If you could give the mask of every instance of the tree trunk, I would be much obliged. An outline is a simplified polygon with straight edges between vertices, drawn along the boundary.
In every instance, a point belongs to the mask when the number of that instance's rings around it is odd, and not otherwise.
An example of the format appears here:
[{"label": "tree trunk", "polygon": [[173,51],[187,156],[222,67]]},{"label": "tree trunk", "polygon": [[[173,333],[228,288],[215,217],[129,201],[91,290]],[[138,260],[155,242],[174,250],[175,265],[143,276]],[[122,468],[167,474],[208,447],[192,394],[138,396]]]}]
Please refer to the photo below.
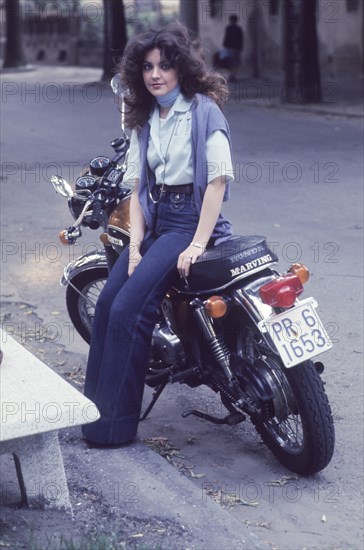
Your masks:
[{"label": "tree trunk", "polygon": [[318,43],[316,24],[316,8],[317,0],[285,0],[284,20],[285,38],[285,88],[283,96],[283,101],[294,103],[317,103],[322,100],[320,78]]},{"label": "tree trunk", "polygon": [[6,0],[5,6],[6,12],[6,35],[5,54],[3,68],[12,68],[21,67],[26,65],[26,60],[23,48],[22,31],[21,9],[19,0]]},{"label": "tree trunk", "polygon": [[180,21],[192,32],[197,35],[199,30],[198,15],[198,11],[199,5],[196,0],[184,0],[181,2],[180,0]]},{"label": "tree trunk", "polygon": [[104,54],[103,73],[102,80],[107,80],[114,76],[117,67],[120,62],[127,41],[126,24],[123,0],[103,0],[104,4]]}]

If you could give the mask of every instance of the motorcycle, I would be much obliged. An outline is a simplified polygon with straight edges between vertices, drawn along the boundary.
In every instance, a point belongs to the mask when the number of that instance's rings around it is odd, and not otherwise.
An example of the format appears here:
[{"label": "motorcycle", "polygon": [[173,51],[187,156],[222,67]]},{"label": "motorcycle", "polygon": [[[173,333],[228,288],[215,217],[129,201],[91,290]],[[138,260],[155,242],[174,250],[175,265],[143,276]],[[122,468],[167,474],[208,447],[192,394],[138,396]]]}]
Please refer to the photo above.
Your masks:
[{"label": "motorcycle", "polygon": [[[324,367],[321,361],[313,361],[317,356],[333,346],[316,310],[318,304],[314,298],[300,298],[310,271],[302,264],[294,264],[282,275],[274,269],[278,259],[262,235],[232,236],[225,242],[207,249],[192,266],[188,279],[179,279],[166,295],[159,309],[159,319],[154,329],[145,383],[154,389],[153,397],[140,420],[147,417],[167,384],[180,383],[193,387],[205,385],[218,394],[227,412],[226,417],[216,417],[199,410],[187,410],[182,413],[183,418],[193,415],[218,424],[236,425],[249,418],[265,444],[285,467],[294,472],[307,475],[320,471],[330,463],[334,449],[334,426],[330,407],[321,376]],[[52,176],[51,181],[56,191],[67,198],[69,209],[75,221],[71,226],[60,232],[61,243],[72,246],[82,235],[82,228],[103,229],[100,238],[103,248],[83,255],[66,266],[61,282],[66,288],[67,311],[75,328],[86,342],[90,341],[96,301],[119,255],[130,243],[130,225],[129,210],[131,190],[123,185],[130,142],[124,130],[122,118],[122,135],[111,143],[115,153],[112,158],[98,157],[91,160],[89,168],[75,181],[75,191],[61,176]]]}]

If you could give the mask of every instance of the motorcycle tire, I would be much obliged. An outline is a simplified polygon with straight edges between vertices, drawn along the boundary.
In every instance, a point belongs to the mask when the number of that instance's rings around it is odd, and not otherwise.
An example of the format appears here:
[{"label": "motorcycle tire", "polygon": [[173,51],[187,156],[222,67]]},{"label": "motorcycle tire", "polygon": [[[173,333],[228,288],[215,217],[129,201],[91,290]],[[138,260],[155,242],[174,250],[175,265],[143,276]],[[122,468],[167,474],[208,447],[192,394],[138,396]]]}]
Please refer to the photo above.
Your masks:
[{"label": "motorcycle tire", "polygon": [[107,268],[99,267],[95,267],[79,274],[75,276],[67,287],[66,296],[66,303],[69,316],[75,328],[82,338],[89,344],[91,339],[92,328],[95,306],[99,295],[108,277],[108,272]]},{"label": "motorcycle tire", "polygon": [[335,437],[333,420],[329,403],[321,378],[312,361],[306,361],[292,368],[286,369],[275,356],[272,360],[267,357],[264,362],[269,368],[265,371],[272,377],[276,386],[275,390],[280,392],[276,405],[277,414],[272,418],[263,421],[257,418],[251,419],[263,441],[280,462],[286,467],[293,472],[305,475],[311,475],[325,468],[333,456]]}]

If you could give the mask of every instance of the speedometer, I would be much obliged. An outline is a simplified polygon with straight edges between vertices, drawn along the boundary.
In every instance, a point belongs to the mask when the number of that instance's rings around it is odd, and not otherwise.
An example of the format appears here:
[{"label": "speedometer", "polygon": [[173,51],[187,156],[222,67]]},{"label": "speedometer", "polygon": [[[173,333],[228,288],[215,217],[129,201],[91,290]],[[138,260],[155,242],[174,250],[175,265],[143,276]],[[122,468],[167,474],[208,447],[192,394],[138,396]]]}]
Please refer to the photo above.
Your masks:
[{"label": "speedometer", "polygon": [[91,191],[95,190],[96,184],[96,180],[94,177],[89,175],[79,177],[76,181],[76,190],[83,190],[87,189]]},{"label": "speedometer", "polygon": [[90,164],[90,168],[91,174],[97,176],[101,176],[108,170],[111,165],[111,163],[110,159],[106,157],[101,156],[93,159]]}]

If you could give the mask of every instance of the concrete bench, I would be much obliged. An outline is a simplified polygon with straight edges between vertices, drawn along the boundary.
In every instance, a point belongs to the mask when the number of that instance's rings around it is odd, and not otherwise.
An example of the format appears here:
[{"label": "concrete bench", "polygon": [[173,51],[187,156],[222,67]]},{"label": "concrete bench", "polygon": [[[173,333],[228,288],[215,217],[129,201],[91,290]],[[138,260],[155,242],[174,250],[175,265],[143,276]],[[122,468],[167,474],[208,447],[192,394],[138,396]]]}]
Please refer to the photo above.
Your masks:
[{"label": "concrete bench", "polygon": [[69,494],[58,438],[58,430],[79,425],[93,422],[99,418],[99,413],[95,405],[0,328],[0,342],[3,353],[3,359],[0,368],[0,397],[1,401],[0,422],[0,453],[13,453],[22,499],[32,508],[50,508],[71,510]]}]

